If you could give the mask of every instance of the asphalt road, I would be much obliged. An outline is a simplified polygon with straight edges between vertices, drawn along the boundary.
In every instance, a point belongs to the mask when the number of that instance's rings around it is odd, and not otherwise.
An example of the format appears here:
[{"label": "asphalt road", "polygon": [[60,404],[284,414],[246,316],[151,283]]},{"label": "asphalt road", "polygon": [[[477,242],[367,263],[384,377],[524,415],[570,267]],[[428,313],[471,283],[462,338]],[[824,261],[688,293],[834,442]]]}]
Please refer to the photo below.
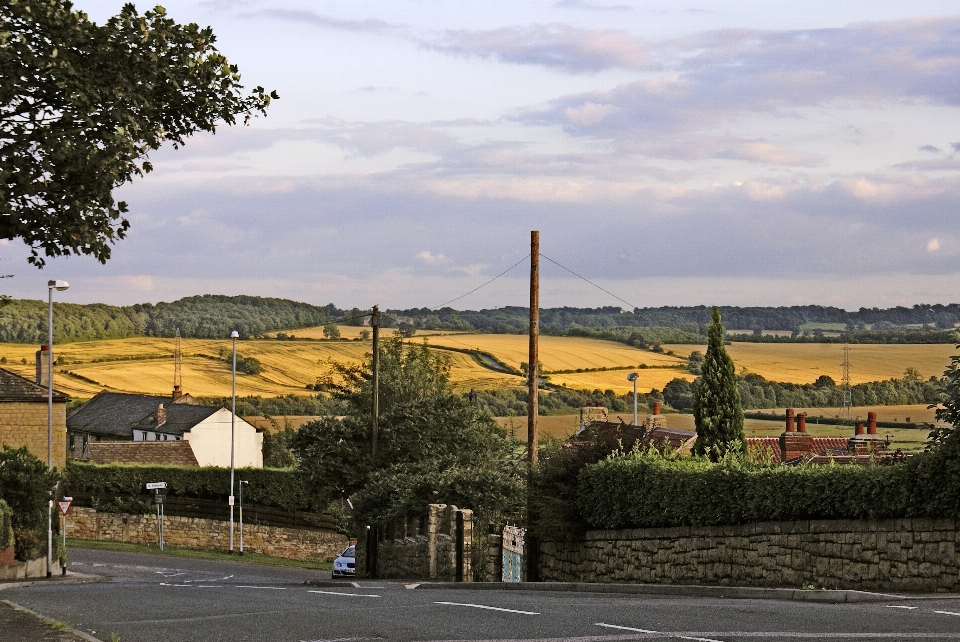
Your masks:
[{"label": "asphalt road", "polygon": [[960,640],[960,600],[945,599],[833,605],[804,602],[522,591],[492,591],[409,588],[402,582],[343,581],[334,586],[308,586],[304,580],[330,578],[325,572],[103,551],[71,550],[71,570],[109,576],[109,582],[83,585],[46,585],[5,591],[3,597],[107,641],[114,632],[125,642],[262,640],[271,642],[393,640],[549,640],[553,642],[597,642],[650,639],[715,641],[874,640]]}]

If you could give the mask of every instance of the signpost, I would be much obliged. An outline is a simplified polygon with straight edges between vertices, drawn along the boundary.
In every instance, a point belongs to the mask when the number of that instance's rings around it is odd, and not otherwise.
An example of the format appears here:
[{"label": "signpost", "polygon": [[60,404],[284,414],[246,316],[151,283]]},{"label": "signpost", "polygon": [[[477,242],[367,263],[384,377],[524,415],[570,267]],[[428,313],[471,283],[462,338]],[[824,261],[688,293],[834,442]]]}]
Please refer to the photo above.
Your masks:
[{"label": "signpost", "polygon": [[155,482],[146,484],[146,490],[155,490],[154,501],[157,507],[158,531],[158,542],[161,553],[164,547],[163,528],[163,507],[164,495],[159,492],[167,487],[166,482]]},{"label": "signpost", "polygon": [[[57,502],[62,516],[62,524],[61,528],[64,556],[66,553],[66,518],[72,503],[72,497],[63,497],[63,499]],[[62,565],[62,574],[66,576],[66,561]]]}]

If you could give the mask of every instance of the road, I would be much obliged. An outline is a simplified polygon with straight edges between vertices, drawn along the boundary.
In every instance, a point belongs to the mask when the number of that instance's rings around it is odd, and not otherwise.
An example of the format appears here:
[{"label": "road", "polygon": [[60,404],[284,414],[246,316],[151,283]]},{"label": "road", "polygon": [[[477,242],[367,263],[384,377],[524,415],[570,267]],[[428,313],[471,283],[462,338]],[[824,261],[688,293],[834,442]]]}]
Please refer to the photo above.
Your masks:
[{"label": "road", "polygon": [[47,585],[3,591],[3,597],[107,641],[116,632],[123,642],[216,641],[248,640],[278,642],[395,640],[548,640],[552,642],[597,642],[652,639],[726,642],[820,640],[960,640],[960,600],[943,599],[834,605],[803,602],[522,591],[494,591],[409,588],[402,582],[361,581],[359,588],[346,580],[332,586],[305,586],[305,579],[329,579],[329,572],[267,567],[248,564],[78,549],[71,551],[71,570],[108,576],[108,582],[83,585]]}]

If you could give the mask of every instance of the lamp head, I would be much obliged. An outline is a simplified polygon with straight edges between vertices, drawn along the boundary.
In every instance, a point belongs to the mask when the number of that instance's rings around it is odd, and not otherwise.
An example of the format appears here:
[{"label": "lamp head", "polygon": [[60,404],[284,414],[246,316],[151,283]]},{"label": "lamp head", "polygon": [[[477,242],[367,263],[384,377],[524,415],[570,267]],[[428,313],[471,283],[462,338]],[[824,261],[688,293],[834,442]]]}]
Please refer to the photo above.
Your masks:
[{"label": "lamp head", "polygon": [[637,380],[638,378],[638,373],[634,372],[632,372],[627,375],[627,380],[633,382]]},{"label": "lamp head", "polygon": [[59,291],[63,291],[69,289],[69,283],[65,281],[59,280],[48,280],[48,289],[55,289]]},{"label": "lamp head", "polygon": [[239,333],[236,331],[232,331],[230,337],[231,335],[231,338],[235,339],[239,337]]}]

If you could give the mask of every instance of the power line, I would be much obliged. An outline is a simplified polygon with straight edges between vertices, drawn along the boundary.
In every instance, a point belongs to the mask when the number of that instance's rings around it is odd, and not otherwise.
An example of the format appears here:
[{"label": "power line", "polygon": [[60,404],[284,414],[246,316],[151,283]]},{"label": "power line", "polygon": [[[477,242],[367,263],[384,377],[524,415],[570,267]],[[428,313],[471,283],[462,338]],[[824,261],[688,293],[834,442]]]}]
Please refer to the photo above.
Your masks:
[{"label": "power line", "polygon": [[579,278],[607,294],[635,309],[639,307],[625,300],[593,282],[580,275],[543,254],[540,252],[540,256],[546,259],[557,266]]},{"label": "power line", "polygon": [[509,272],[531,256],[528,254],[509,268],[483,284],[458,297],[440,305],[439,305],[429,309],[434,310],[444,307],[477,291],[490,284]]}]

